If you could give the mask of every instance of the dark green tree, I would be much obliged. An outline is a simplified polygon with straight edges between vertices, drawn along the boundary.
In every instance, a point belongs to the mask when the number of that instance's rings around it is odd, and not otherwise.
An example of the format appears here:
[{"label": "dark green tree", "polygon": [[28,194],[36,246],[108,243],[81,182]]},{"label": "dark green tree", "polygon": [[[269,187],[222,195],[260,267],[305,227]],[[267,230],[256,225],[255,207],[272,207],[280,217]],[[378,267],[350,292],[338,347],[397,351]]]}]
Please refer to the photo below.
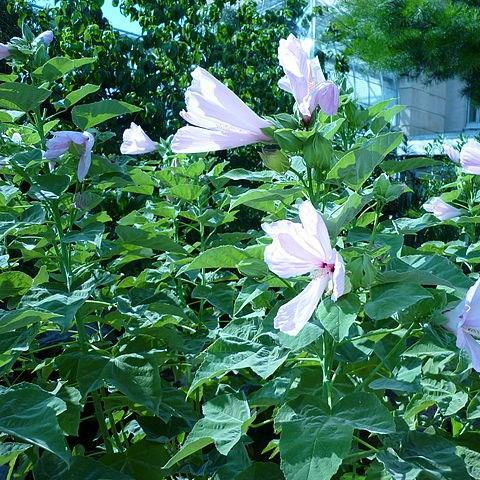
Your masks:
[{"label": "dark green tree", "polygon": [[86,83],[102,85],[96,97],[122,99],[144,109],[134,120],[140,123],[153,135],[164,137],[174,132],[181,124],[179,112],[184,106],[184,93],[191,80],[190,73],[195,66],[200,65],[210,71],[230,87],[261,115],[291,108],[292,96],[280,92],[276,84],[282,73],[277,59],[278,40],[292,32],[298,32],[302,18],[306,26],[309,20],[304,15],[306,0],[286,0],[282,8],[259,13],[256,0],[248,0],[241,3],[231,0],[217,0],[210,2],[194,2],[190,0],[140,1],[121,0],[117,2],[126,14],[141,24],[144,32],[142,37],[128,36],[114,30],[103,16],[101,9],[104,0],[58,0],[55,7],[38,11],[34,16],[28,1],[5,0],[12,15],[28,19],[34,32],[50,28],[56,33],[55,54],[73,57],[92,56],[99,58],[96,63],[64,80],[63,88],[74,89]]},{"label": "dark green tree", "polygon": [[480,37],[477,32],[480,21],[480,0],[385,0],[373,2],[369,0],[340,0],[335,9],[334,19],[330,27],[330,36],[344,46],[344,54],[348,57],[357,57],[365,61],[374,69],[404,74],[422,75],[428,80],[445,80],[456,76],[465,82],[465,93],[473,98],[476,102],[480,102]]}]

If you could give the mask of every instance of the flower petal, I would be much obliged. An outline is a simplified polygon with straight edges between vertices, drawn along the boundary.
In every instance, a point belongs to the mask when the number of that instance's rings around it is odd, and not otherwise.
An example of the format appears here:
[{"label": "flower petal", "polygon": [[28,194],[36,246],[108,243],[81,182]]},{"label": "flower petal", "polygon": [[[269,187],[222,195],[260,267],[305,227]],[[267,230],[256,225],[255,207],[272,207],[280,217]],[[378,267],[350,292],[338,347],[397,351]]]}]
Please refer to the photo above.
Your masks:
[{"label": "flower petal", "polygon": [[335,251],[335,261],[334,265],[335,267],[332,277],[332,292],[331,297],[334,302],[345,293],[345,280],[346,274],[344,262],[342,257],[339,253]]},{"label": "flower petal", "polygon": [[171,146],[173,152],[180,153],[195,153],[217,151],[252,144],[261,141],[258,137],[252,134],[244,134],[221,132],[197,127],[187,126],[179,129],[174,136]]},{"label": "flower petal", "polygon": [[94,143],[95,139],[93,135],[88,132],[84,132],[84,150],[79,160],[77,171],[77,177],[79,181],[83,181],[87,174],[91,165],[92,157],[92,150]]},{"label": "flower petal", "polygon": [[274,320],[274,327],[288,335],[295,336],[302,330],[313,314],[326,288],[328,281],[328,275],[314,278],[301,293],[285,304],[280,307]]},{"label": "flower petal", "polygon": [[332,249],[330,239],[327,228],[323,219],[310,201],[304,201],[299,207],[299,215],[303,228],[309,235],[317,240],[313,246],[320,251],[324,261],[329,263],[332,255]]},{"label": "flower petal", "polygon": [[271,125],[259,116],[242,101],[236,94],[203,68],[197,67],[192,73],[193,82],[187,90],[185,97],[188,111],[182,116],[191,124],[200,127],[225,131],[236,130],[228,127],[235,127],[245,133],[259,135],[259,140],[269,140],[260,130]]},{"label": "flower petal", "polygon": [[480,373],[480,344],[469,334],[460,329],[457,336],[457,347],[464,350],[469,354],[474,370]]},{"label": "flower petal", "polygon": [[460,161],[462,168],[464,172],[476,175],[480,175],[480,143],[475,140],[470,139],[463,147],[460,153]]},{"label": "flower petal", "polygon": [[475,283],[467,292],[465,300],[465,308],[463,320],[463,327],[466,328],[476,329],[480,330],[480,279],[475,282]]},{"label": "flower petal", "polygon": [[443,221],[451,219],[457,217],[461,214],[461,210],[458,209],[450,205],[443,200],[439,197],[433,197],[423,205],[424,210],[428,212],[433,214],[437,218]]},{"label": "flower petal", "polygon": [[132,122],[130,128],[126,129],[123,134],[123,142],[120,148],[120,153],[128,155],[138,155],[152,152],[156,150],[158,145],[157,143],[151,140],[141,127]]}]

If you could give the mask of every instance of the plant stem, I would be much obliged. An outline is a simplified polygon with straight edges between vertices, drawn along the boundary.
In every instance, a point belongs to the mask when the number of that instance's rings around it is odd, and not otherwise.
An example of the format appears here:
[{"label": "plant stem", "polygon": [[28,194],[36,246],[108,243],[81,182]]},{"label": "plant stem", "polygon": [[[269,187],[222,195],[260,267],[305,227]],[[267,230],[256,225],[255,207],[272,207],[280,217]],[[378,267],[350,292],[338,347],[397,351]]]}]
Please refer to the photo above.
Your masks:
[{"label": "plant stem", "polygon": [[93,392],[92,395],[93,402],[94,404],[95,414],[100,430],[102,436],[104,441],[105,449],[107,453],[113,453],[113,449],[110,437],[109,436],[104,414],[101,400],[100,396],[98,392]]},{"label": "plant stem", "polygon": [[407,338],[414,328],[414,324],[412,323],[398,341],[395,345],[389,352],[375,368],[367,377],[363,382],[358,384],[355,390],[357,390],[360,388],[364,389],[368,384],[375,376],[377,373],[390,358],[396,354],[402,345],[405,338]]}]

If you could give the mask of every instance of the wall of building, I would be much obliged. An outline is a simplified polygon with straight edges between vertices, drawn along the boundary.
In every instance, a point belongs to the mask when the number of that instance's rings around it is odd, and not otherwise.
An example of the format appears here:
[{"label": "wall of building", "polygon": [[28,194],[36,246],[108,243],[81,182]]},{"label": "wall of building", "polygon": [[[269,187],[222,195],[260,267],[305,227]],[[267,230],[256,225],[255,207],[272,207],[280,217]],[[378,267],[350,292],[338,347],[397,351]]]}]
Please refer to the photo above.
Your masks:
[{"label": "wall of building", "polygon": [[397,79],[398,91],[398,99],[399,103],[408,107],[399,115],[399,124],[408,136],[429,136],[444,133],[458,133],[464,131],[467,127],[468,99],[461,94],[462,86],[461,82],[455,79],[444,82],[425,83],[420,79],[413,79],[406,77]]}]

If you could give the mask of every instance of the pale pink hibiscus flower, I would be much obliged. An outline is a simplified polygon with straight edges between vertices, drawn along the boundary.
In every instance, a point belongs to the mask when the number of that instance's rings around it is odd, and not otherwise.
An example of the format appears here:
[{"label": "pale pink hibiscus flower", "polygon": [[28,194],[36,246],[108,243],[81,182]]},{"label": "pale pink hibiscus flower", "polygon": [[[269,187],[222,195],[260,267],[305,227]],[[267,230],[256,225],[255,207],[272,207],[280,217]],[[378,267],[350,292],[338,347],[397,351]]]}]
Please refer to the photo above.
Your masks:
[{"label": "pale pink hibiscus flower", "polygon": [[444,143],[443,146],[444,153],[449,157],[449,159],[456,163],[460,163],[460,152],[451,145],[447,143]]},{"label": "pale pink hibiscus flower", "polygon": [[126,129],[123,134],[123,141],[120,148],[121,154],[133,155],[137,155],[149,153],[158,149],[158,143],[151,140],[141,127],[132,122],[130,128]]},{"label": "pale pink hibiscus flower", "polygon": [[44,43],[45,46],[48,46],[53,42],[54,38],[54,34],[50,29],[39,34],[34,40],[35,43],[40,43],[40,42]]},{"label": "pale pink hibiscus flower", "polygon": [[467,292],[465,300],[459,303],[459,305],[454,309],[445,313],[448,321],[445,327],[456,335],[457,338],[456,343],[457,347],[467,352],[471,359],[473,367],[477,372],[480,372],[480,344],[474,339],[480,337],[480,278]]},{"label": "pale pink hibiscus flower", "polygon": [[191,125],[179,129],[172,141],[172,150],[177,153],[196,153],[223,150],[260,142],[268,142],[272,140],[261,130],[271,126],[270,122],[260,117],[252,110],[232,91],[204,69],[197,67],[192,73],[193,80],[186,92],[185,98],[187,109],[181,112],[181,116]]},{"label": "pale pink hibiscus flower", "polygon": [[438,219],[443,221],[451,219],[460,216],[461,210],[457,208],[450,205],[443,200],[439,197],[433,197],[423,205],[424,210],[428,212],[433,214]]},{"label": "pale pink hibiscus flower", "polygon": [[74,150],[80,154],[77,172],[78,181],[83,181],[85,178],[91,165],[92,157],[92,150],[95,139],[91,133],[87,132],[63,131],[58,132],[53,132],[53,138],[47,141],[47,149],[45,153],[45,158],[49,160],[51,167],[54,165],[54,161],[56,160],[72,148]]},{"label": "pale pink hibiscus flower", "polygon": [[474,139],[470,139],[462,148],[460,154],[460,163],[464,172],[476,175],[480,175],[480,143]]},{"label": "pale pink hibiscus flower", "polygon": [[278,54],[279,62],[284,71],[285,75],[278,83],[280,88],[294,95],[297,105],[305,121],[309,121],[313,113],[318,106],[325,114],[330,115],[336,114],[339,104],[339,87],[332,82],[326,80],[322,71],[321,67],[317,58],[309,59],[300,41],[292,34],[286,39],[281,39],[278,50]]},{"label": "pale pink hibiscus flower", "polygon": [[330,289],[332,298],[335,302],[345,292],[345,267],[341,255],[331,247],[330,240],[326,226],[321,216],[315,209],[310,201],[304,201],[299,208],[300,224],[284,220],[262,225],[263,230],[273,239],[272,243],[265,248],[264,258],[270,270],[282,278],[288,278],[311,273],[312,279],[308,285],[299,295],[280,307],[274,321],[274,327],[289,335],[294,336],[301,331],[313,314],[325,291]]}]

